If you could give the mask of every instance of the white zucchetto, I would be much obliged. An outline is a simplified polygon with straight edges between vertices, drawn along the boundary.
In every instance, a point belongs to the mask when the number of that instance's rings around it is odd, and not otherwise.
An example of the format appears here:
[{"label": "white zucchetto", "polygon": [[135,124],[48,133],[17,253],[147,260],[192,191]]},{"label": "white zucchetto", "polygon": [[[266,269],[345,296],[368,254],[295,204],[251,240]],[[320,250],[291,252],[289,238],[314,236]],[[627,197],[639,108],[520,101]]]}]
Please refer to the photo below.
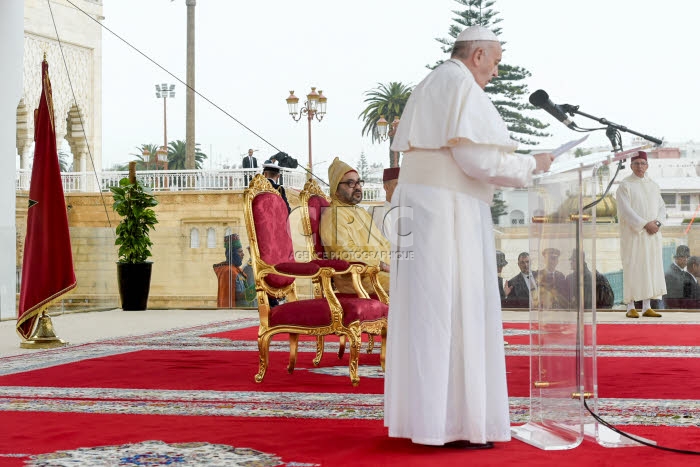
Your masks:
[{"label": "white zucchetto", "polygon": [[471,26],[466,29],[459,34],[456,41],[494,41],[499,42],[498,37],[490,30],[482,26],[477,25]]}]

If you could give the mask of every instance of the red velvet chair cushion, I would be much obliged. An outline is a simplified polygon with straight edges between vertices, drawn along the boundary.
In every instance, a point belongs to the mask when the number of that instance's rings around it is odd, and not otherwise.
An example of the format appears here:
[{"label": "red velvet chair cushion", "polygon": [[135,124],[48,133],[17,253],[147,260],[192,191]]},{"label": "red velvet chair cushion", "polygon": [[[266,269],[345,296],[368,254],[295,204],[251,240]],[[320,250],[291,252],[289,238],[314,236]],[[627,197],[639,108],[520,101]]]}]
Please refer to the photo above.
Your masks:
[{"label": "red velvet chair cushion", "polygon": [[321,239],[319,231],[320,221],[323,210],[329,206],[328,200],[320,196],[311,196],[308,203],[308,208],[313,242],[314,244],[314,250],[319,258],[325,258],[325,251]]},{"label": "red velvet chair cushion", "polygon": [[345,271],[350,267],[350,263],[344,260],[333,260],[315,259],[310,262],[317,265],[320,267],[328,267],[332,268],[337,271]]},{"label": "red velvet chair cushion", "polygon": [[290,325],[296,325],[310,327],[317,327],[330,325],[331,321],[330,308],[326,299],[312,299],[285,303],[277,306],[270,309],[269,316],[269,326]]},{"label": "red velvet chair cushion", "polygon": [[388,316],[389,306],[377,300],[353,297],[343,298],[339,299],[344,312],[343,317],[343,324],[346,326],[352,322],[358,320],[362,322],[369,321],[374,321]]},{"label": "red velvet chair cushion", "polygon": [[[312,299],[286,303],[270,309],[269,326],[294,325],[310,327],[328,326],[331,322],[330,307],[326,299]],[[373,321],[388,316],[388,305],[382,303],[377,300],[350,297],[339,299],[344,313],[343,322],[346,326],[356,320],[365,321]]]},{"label": "red velvet chair cushion", "polygon": [[[344,293],[336,293],[336,297],[340,300],[342,298],[358,298],[356,294]],[[370,299],[375,300],[379,300],[379,298],[376,294],[372,293],[373,294],[369,294]]]},{"label": "red velvet chair cushion", "polygon": [[[252,201],[252,211],[261,259],[268,264],[273,265],[288,262],[294,262],[294,255],[290,229],[288,219],[288,213],[286,205],[281,197],[272,193],[261,193]],[[278,288],[287,286],[293,283],[295,279],[277,275],[269,275],[264,279],[271,287]]]},{"label": "red velvet chair cushion", "polygon": [[289,262],[285,263],[281,263],[274,265],[275,269],[281,272],[294,275],[305,276],[311,276],[315,274],[319,271],[320,267],[318,264],[310,263],[306,263]]}]

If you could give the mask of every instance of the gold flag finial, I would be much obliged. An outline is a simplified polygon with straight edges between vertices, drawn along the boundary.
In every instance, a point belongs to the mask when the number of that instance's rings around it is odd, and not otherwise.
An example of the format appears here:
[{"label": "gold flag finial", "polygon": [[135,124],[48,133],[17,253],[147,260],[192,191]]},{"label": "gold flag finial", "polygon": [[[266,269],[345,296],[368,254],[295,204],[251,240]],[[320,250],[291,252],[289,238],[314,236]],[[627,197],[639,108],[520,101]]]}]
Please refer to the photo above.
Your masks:
[{"label": "gold flag finial", "polygon": [[40,349],[53,348],[67,345],[69,344],[56,336],[50,316],[43,310],[41,315],[38,320],[37,324],[34,331],[30,337],[20,343],[20,348],[29,349]]}]

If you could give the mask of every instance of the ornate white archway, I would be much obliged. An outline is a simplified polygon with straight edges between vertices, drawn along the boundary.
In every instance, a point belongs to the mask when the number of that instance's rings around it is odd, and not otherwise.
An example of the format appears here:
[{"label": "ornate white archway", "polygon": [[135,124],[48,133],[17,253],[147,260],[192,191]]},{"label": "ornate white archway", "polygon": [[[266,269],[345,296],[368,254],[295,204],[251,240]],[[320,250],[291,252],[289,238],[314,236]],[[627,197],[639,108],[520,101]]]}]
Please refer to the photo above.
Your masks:
[{"label": "ornate white archway", "polygon": [[[41,91],[41,63],[45,55],[49,65],[55,116],[57,147],[61,148],[64,138],[69,142],[74,158],[74,171],[84,171],[101,170],[101,77],[102,33],[100,25],[73,8],[53,8],[51,12],[44,0],[25,0],[24,52],[23,57],[23,93],[17,109],[17,150],[20,157],[20,168],[28,169],[34,130],[33,111],[37,107]],[[103,19],[101,2],[94,0],[76,0],[79,6],[99,20]],[[61,34],[59,43],[53,23],[54,19]],[[61,6],[61,0],[52,2]]]}]

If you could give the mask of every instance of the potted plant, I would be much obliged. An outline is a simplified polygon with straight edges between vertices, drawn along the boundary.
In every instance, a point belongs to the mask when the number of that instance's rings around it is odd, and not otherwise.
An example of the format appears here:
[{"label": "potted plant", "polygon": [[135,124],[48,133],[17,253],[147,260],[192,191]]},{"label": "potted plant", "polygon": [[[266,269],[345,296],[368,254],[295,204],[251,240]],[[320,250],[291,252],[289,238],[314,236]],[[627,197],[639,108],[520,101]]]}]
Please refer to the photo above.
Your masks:
[{"label": "potted plant", "polygon": [[135,163],[131,162],[129,166],[129,177],[121,179],[118,187],[110,187],[114,199],[113,210],[123,218],[116,228],[116,236],[115,245],[119,245],[117,267],[119,292],[123,310],[146,310],[151,280],[152,261],[146,261],[151,255],[152,242],[149,236],[150,231],[158,221],[152,208],[158,204],[150,188],[142,185],[135,177]]}]

